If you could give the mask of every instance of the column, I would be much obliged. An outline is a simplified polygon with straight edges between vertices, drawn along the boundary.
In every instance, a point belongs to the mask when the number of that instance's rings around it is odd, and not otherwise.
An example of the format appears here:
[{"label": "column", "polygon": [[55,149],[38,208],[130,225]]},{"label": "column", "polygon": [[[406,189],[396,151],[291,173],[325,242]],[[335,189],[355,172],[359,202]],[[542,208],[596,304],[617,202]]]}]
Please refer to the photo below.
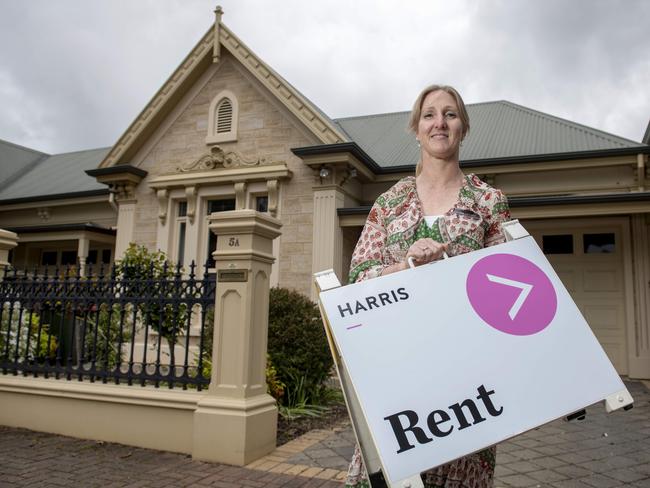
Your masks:
[{"label": "column", "polygon": [[[86,276],[86,267],[87,259],[89,251],[89,240],[87,236],[83,236],[79,238],[78,245],[78,250],[77,252],[80,269],[80,276]],[[97,257],[100,258],[100,256]]]},{"label": "column", "polygon": [[8,259],[9,251],[17,246],[18,237],[16,233],[1,229],[0,230],[0,281],[4,274],[5,269],[9,264]]},{"label": "column", "polygon": [[226,212],[213,213],[210,217],[210,230],[219,236],[215,253],[217,280],[212,368],[212,379],[207,393],[199,402],[194,415],[194,435],[193,458],[243,466],[272,451],[276,447],[277,409],[275,400],[266,393],[265,367],[267,346],[269,285],[271,267],[274,260],[272,249],[273,240],[280,235],[281,221],[266,214],[250,210],[237,210]]},{"label": "column", "polygon": [[631,217],[632,242],[633,246],[635,309],[634,333],[630,333],[628,328],[629,377],[634,378],[650,379],[650,373],[650,214],[638,214]]},{"label": "column", "polygon": [[118,206],[117,231],[115,245],[115,260],[119,260],[130,244],[133,240],[133,236],[135,225],[135,213],[137,200],[135,198],[135,185],[130,183],[119,183],[115,185],[116,195],[116,199]]},{"label": "column", "polygon": [[[341,282],[346,282],[346,277],[341,276],[342,270],[342,259],[343,237],[338,218],[337,209],[344,206],[344,193],[339,189],[331,186],[323,188],[314,188],[314,205],[312,257],[312,273],[329,269],[333,269]],[[315,288],[312,288],[312,298],[315,298]]]}]

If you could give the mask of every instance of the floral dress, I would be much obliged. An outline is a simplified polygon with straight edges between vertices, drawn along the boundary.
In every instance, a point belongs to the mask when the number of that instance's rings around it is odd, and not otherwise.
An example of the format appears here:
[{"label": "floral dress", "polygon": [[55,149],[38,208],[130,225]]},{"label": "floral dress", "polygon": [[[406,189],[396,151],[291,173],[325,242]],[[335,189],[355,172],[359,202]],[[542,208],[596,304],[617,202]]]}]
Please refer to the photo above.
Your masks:
[{"label": "floral dress", "polygon": [[[380,276],[385,268],[396,263],[405,261],[407,251],[414,242],[422,238],[431,238],[438,242],[447,243],[447,255],[453,256],[504,242],[505,238],[500,225],[511,218],[506,198],[500,190],[492,188],[472,174],[466,176],[455,205],[430,226],[425,221],[414,177],[409,177],[402,179],[377,199],[370,212],[352,257],[349,279],[352,283]],[[422,476],[425,487],[468,488],[483,488],[493,486],[496,448],[492,447],[425,472]],[[345,488],[366,488],[370,486],[359,448],[357,446],[350,464]]]}]

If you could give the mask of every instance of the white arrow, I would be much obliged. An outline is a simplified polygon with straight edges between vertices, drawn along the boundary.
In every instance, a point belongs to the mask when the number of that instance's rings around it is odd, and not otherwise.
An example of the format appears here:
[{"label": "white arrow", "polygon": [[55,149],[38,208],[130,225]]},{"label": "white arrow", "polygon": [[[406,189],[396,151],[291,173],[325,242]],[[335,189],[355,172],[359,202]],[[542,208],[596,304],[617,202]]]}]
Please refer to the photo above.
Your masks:
[{"label": "white arrow", "polygon": [[490,281],[508,286],[519,288],[521,291],[518,297],[509,311],[508,314],[512,320],[514,320],[524,303],[527,297],[533,288],[533,285],[526,283],[505,278],[489,274],[485,274]]}]

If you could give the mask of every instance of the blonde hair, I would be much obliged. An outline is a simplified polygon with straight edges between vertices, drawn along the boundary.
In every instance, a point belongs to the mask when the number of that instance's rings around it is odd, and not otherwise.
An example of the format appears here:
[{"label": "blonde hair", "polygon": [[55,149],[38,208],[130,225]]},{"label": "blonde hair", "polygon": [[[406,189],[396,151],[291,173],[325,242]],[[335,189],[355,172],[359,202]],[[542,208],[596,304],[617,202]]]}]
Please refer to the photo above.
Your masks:
[{"label": "blonde hair", "polygon": [[[444,91],[453,97],[458,108],[458,115],[462,123],[463,129],[462,136],[463,140],[469,132],[470,126],[469,116],[467,112],[465,104],[461,96],[456,89],[450,86],[433,84],[424,88],[415,101],[409,119],[408,127],[409,131],[415,134],[417,133],[418,126],[421,115],[422,107],[425,98],[431,93],[437,91]],[[420,160],[416,167],[416,177],[422,172],[422,165]]]}]

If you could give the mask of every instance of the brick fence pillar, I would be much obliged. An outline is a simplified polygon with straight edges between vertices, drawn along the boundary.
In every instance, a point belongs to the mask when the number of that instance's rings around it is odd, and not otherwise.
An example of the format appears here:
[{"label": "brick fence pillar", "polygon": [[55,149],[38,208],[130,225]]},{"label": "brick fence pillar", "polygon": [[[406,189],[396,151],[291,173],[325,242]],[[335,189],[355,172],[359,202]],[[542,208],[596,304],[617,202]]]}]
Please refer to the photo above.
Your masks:
[{"label": "brick fence pillar", "polygon": [[245,465],[275,449],[277,425],[277,409],[275,400],[266,392],[265,368],[267,345],[270,273],[273,260],[273,240],[280,235],[281,221],[266,214],[249,209],[214,213],[210,217],[209,229],[217,235],[217,248],[213,254],[216,262],[217,278],[211,383],[207,395],[199,401],[194,417],[194,435],[193,458],[237,465]]}]

